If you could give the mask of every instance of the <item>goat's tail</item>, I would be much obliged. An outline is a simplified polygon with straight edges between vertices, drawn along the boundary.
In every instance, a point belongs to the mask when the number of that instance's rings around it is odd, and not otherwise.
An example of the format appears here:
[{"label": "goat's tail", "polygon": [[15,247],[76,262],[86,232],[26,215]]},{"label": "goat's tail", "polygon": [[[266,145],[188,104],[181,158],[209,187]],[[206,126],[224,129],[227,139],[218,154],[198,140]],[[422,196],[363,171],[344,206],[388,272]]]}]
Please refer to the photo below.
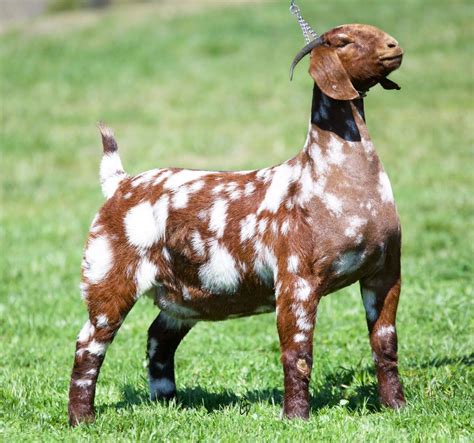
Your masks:
[{"label": "goat's tail", "polygon": [[114,137],[112,130],[106,126],[101,122],[98,126],[101,134],[103,147],[103,156],[100,167],[100,180],[103,194],[106,198],[110,198],[115,192],[120,183],[127,175],[124,171],[118,151],[118,146]]}]

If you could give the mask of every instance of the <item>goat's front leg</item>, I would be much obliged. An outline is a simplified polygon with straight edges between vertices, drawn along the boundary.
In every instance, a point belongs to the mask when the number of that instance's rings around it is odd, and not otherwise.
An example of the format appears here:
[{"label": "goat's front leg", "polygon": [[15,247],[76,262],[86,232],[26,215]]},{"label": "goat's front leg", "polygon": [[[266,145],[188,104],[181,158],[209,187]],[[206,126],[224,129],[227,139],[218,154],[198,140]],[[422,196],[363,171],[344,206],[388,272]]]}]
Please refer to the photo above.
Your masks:
[{"label": "goat's front leg", "polygon": [[401,283],[399,270],[385,271],[380,274],[361,282],[361,291],[365,309],[370,339],[379,387],[379,394],[381,403],[396,410],[406,405],[402,386],[400,382],[398,373],[397,336],[395,323]]},{"label": "goat's front leg", "polygon": [[317,302],[314,292],[307,279],[299,277],[284,279],[277,286],[276,296],[277,316],[277,324],[280,342],[281,356],[284,372],[284,394],[283,417],[308,419],[310,410],[309,393],[309,385],[312,366],[312,346]]}]

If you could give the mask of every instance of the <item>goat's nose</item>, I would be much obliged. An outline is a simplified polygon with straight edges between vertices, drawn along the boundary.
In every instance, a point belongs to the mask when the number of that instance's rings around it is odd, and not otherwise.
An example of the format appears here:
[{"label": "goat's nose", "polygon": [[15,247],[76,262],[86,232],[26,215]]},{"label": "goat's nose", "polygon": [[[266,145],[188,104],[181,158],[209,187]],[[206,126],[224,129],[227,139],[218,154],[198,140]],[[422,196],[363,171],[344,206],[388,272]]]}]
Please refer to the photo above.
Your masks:
[{"label": "goat's nose", "polygon": [[391,48],[395,48],[399,46],[398,42],[395,39],[391,38],[386,41],[386,43],[387,47],[393,49]]}]

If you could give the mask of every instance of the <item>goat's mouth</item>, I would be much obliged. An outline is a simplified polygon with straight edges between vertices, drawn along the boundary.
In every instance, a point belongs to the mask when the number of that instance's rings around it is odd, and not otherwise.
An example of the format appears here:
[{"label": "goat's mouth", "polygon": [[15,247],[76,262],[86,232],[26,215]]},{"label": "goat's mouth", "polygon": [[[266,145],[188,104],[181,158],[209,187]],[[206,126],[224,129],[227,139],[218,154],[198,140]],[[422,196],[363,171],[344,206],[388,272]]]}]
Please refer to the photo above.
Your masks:
[{"label": "goat's mouth", "polygon": [[394,66],[398,67],[401,64],[403,56],[403,51],[400,49],[394,53],[386,54],[379,57],[379,61],[382,62],[383,65],[388,66],[386,65]]},{"label": "goat's mouth", "polygon": [[403,53],[400,54],[380,57],[379,60],[384,68],[390,71],[392,71],[398,69],[402,63]]},{"label": "goat's mouth", "polygon": [[379,61],[380,60],[383,61],[400,61],[400,63],[403,57],[403,54],[398,54],[396,55],[380,57]]}]

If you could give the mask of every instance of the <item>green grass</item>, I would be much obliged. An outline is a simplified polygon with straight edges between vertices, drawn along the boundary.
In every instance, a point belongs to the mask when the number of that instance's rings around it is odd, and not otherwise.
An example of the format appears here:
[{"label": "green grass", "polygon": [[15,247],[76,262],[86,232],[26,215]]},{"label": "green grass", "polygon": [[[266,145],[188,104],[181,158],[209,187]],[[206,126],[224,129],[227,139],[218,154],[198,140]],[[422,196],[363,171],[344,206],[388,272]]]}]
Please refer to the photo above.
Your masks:
[{"label": "green grass", "polygon": [[66,422],[67,392],[76,336],[87,316],[78,291],[81,251],[90,220],[102,201],[98,179],[101,146],[95,125],[102,118],[115,129],[126,171],[133,173],[160,166],[231,169],[264,167],[293,156],[303,144],[310,104],[311,81],[302,64],[292,84],[288,80],[289,62],[304,42],[285,2],[200,8],[195,1],[179,8],[168,4],[113,9],[100,15],[84,12],[43,18],[0,35],[1,102],[0,323],[0,438],[5,441],[140,441],[185,440],[264,441],[473,441],[474,356],[473,289],[473,121],[472,6],[466,1],[405,0],[395,3],[342,1],[302,2],[305,14],[319,32],[345,22],[368,22],[379,26],[396,37],[407,52],[402,68],[391,77],[402,85],[401,93],[373,89],[366,101],[369,129],[393,184],[404,231],[404,283],[398,316],[400,367],[408,401],[406,409],[399,413],[379,408],[362,305],[355,286],[323,299],[319,309],[312,383],[312,416],[308,422],[279,420],[283,377],[273,314],[221,323],[199,323],[177,352],[177,380],[181,404],[153,405],[147,399],[144,336],[157,311],[149,300],[141,300],[132,311],[109,352],[97,387],[98,420],[94,425],[70,429]]}]

